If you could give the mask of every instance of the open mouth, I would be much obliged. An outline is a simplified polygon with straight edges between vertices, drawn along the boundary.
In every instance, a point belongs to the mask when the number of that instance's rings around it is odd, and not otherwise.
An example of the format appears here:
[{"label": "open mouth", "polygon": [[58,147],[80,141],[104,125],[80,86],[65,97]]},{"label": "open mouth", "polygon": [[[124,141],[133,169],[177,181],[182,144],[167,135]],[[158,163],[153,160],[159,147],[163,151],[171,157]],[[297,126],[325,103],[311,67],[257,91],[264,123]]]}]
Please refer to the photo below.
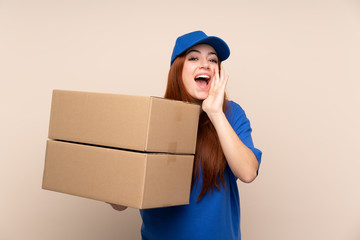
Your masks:
[{"label": "open mouth", "polygon": [[195,77],[195,81],[200,88],[206,88],[208,85],[210,81],[210,76],[206,75],[199,75]]}]

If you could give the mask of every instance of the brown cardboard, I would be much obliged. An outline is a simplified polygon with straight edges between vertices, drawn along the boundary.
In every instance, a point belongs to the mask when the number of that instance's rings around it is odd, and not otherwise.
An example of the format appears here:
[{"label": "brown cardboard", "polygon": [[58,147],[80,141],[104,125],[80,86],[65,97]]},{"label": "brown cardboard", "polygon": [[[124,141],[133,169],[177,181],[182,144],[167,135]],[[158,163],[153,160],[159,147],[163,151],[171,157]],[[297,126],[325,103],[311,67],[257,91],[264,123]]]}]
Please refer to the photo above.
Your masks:
[{"label": "brown cardboard", "polygon": [[186,155],[164,154],[133,152],[110,148],[92,146],[67,142],[48,140],[47,145],[45,166],[43,178],[43,188],[50,190],[117,204],[123,205],[140,209],[188,204],[191,184],[191,179],[193,164],[193,155]]},{"label": "brown cardboard", "polygon": [[58,90],[54,90],[53,93],[49,132],[49,139],[63,140],[84,143],[150,152],[162,152],[186,154],[194,154],[195,150],[200,106],[183,102],[153,97],[122,95]]}]

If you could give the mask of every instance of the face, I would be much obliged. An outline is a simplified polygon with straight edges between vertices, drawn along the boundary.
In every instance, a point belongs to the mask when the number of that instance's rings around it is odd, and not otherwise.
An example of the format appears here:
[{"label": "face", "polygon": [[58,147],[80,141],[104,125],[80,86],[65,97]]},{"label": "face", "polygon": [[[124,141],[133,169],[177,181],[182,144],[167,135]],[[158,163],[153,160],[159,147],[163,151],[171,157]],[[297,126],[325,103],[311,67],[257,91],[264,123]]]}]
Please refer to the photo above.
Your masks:
[{"label": "face", "polygon": [[189,94],[194,98],[198,100],[202,100],[206,99],[209,93],[210,84],[213,79],[215,75],[215,70],[220,68],[218,65],[219,61],[216,52],[212,46],[205,44],[201,44],[192,47],[186,52],[184,65],[183,66],[182,76],[184,85]]}]

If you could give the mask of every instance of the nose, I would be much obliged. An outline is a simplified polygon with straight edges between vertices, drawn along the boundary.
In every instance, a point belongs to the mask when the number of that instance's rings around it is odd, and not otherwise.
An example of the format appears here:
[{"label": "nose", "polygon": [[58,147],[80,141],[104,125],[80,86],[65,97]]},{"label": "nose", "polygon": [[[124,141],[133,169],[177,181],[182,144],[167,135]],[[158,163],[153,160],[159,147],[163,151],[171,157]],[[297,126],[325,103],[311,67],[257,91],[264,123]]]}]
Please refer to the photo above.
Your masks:
[{"label": "nose", "polygon": [[206,60],[208,59],[202,59],[200,63],[200,68],[207,69],[209,69],[210,66],[208,61]]}]

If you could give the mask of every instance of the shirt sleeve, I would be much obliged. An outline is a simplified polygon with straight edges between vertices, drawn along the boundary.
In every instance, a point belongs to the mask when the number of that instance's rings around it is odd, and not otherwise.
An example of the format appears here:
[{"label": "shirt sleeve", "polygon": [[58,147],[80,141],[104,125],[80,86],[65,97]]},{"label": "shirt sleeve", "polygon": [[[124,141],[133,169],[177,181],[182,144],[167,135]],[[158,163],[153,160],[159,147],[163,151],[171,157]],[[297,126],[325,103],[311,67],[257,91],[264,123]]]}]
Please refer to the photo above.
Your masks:
[{"label": "shirt sleeve", "polygon": [[228,119],[230,124],[243,143],[254,153],[260,166],[261,161],[262,153],[259,149],[255,148],[253,142],[251,135],[252,130],[249,119],[247,118],[244,110],[236,103],[232,101],[228,101],[228,108],[226,112],[226,116]]}]

